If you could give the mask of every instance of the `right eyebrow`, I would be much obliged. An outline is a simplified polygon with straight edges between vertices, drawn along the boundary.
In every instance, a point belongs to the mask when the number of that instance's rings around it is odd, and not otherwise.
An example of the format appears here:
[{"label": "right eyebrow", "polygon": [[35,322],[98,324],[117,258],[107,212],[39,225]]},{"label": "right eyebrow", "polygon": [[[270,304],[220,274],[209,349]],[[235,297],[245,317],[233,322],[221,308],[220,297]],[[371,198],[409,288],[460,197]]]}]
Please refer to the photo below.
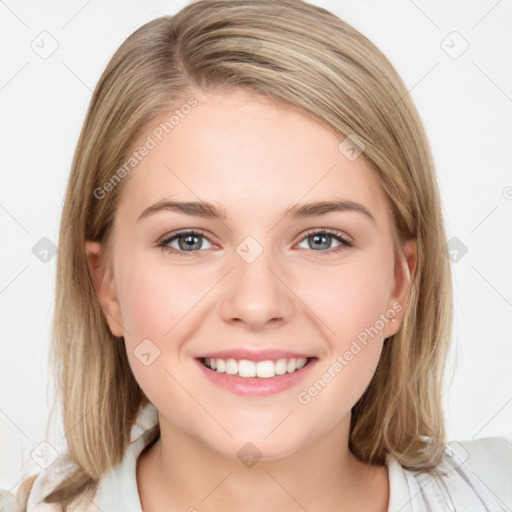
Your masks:
[{"label": "right eyebrow", "polygon": [[187,215],[217,218],[221,220],[226,219],[227,215],[223,207],[218,208],[214,205],[210,203],[194,201],[181,202],[171,201],[160,201],[149,207],[144,210],[137,220],[137,222],[149,216],[162,211],[168,211],[180,213]]}]

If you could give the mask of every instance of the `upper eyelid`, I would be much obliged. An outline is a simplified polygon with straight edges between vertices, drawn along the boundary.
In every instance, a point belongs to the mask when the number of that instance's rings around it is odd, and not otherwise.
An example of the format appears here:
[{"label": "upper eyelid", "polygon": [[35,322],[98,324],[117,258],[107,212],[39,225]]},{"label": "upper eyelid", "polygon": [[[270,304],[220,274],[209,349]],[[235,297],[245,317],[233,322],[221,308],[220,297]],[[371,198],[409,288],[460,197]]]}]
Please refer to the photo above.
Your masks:
[{"label": "upper eyelid", "polygon": [[184,229],[186,230],[181,230],[176,232],[172,232],[163,236],[160,240],[160,242],[165,242],[178,237],[182,235],[191,234],[196,234],[204,237],[211,241],[209,236],[205,231],[198,229]]}]

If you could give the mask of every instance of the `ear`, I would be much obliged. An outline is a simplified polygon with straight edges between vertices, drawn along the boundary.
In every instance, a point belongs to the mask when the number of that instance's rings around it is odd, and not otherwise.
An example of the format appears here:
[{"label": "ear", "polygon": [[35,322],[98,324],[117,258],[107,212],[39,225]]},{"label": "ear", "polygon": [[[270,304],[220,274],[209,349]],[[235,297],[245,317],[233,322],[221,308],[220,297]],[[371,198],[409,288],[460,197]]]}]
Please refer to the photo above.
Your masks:
[{"label": "ear", "polygon": [[123,329],[120,305],[117,298],[113,277],[110,272],[103,257],[101,243],[92,241],[86,241],[85,246],[85,251],[90,273],[99,303],[106,318],[106,320],[113,335],[117,337],[123,336]]},{"label": "ear", "polygon": [[405,313],[405,303],[410,290],[412,279],[416,270],[417,258],[417,247],[416,240],[412,239],[402,244],[402,250],[399,254],[395,262],[394,277],[394,289],[391,297],[389,298],[387,311],[392,311],[396,313],[393,319],[385,324],[384,331],[384,339],[393,335],[398,331]]}]

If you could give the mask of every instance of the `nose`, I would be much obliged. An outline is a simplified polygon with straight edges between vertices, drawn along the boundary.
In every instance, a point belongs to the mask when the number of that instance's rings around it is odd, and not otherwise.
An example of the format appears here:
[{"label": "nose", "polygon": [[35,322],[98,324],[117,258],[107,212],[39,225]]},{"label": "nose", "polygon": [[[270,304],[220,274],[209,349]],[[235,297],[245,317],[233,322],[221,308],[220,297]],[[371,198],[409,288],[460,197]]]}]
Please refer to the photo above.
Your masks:
[{"label": "nose", "polygon": [[293,311],[293,293],[286,283],[286,272],[280,271],[280,266],[263,251],[254,261],[246,260],[238,254],[234,254],[234,267],[225,280],[221,301],[220,310],[222,317],[226,322],[243,324],[252,331],[259,330],[274,324],[278,325],[289,321]]}]

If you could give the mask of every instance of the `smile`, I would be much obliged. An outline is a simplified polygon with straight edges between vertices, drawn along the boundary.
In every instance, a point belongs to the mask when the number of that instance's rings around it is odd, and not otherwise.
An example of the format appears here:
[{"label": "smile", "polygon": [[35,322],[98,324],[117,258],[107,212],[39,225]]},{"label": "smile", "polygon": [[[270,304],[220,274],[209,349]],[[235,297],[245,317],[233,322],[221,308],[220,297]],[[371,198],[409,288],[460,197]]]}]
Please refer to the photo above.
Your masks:
[{"label": "smile", "polygon": [[233,394],[240,396],[265,396],[277,394],[298,385],[312,370],[318,362],[318,357],[281,357],[277,359],[268,359],[256,361],[240,358],[199,357],[194,360],[201,373],[213,384]]}]

